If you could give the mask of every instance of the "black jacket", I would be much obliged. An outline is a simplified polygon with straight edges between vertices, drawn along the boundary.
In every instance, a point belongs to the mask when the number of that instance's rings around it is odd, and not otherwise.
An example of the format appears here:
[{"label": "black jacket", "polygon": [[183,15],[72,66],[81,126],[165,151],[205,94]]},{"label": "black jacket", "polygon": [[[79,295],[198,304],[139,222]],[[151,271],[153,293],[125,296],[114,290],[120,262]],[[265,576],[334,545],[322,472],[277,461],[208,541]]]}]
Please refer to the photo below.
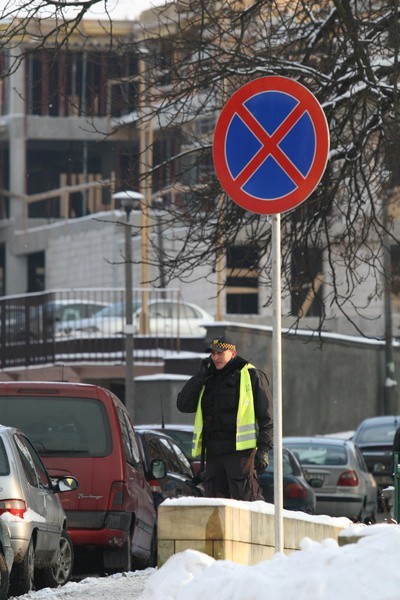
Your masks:
[{"label": "black jacket", "polygon": [[[240,371],[249,362],[237,355],[221,370],[214,369],[212,375],[205,381],[205,388],[202,400],[203,424],[203,437],[207,452],[214,454],[222,454],[236,451],[236,419],[238,407],[240,387]],[[268,450],[273,447],[272,398],[269,383],[265,373],[257,369],[249,369],[252,384],[256,421],[258,426],[257,447],[264,450]],[[196,411],[201,388],[204,382],[200,375],[196,374],[185,385],[178,395],[177,402],[178,409],[182,412],[188,413]]]}]

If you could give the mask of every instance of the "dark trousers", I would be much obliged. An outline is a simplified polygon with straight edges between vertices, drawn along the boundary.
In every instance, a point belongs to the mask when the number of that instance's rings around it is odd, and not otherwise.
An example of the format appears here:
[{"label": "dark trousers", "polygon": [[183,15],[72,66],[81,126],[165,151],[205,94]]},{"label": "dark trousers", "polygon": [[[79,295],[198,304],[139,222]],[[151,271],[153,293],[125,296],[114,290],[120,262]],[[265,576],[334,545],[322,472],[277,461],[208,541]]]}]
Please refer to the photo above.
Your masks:
[{"label": "dark trousers", "polygon": [[254,467],[254,458],[256,449],[251,449],[216,455],[207,452],[206,461],[206,470],[204,482],[205,488],[205,495],[208,497],[215,497],[228,498],[247,501],[263,500],[260,490],[258,481]]}]

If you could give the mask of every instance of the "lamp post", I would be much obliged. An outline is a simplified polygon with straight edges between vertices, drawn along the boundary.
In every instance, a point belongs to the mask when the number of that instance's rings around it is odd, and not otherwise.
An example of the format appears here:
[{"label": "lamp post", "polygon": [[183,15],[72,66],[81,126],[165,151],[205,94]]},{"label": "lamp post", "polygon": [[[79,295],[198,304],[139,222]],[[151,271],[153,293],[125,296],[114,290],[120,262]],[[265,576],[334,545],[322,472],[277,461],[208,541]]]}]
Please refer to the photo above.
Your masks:
[{"label": "lamp post", "polygon": [[150,210],[152,202],[152,177],[153,155],[153,140],[154,136],[153,129],[152,107],[151,104],[152,94],[151,71],[149,61],[149,53],[148,49],[144,47],[140,47],[139,74],[139,112],[140,116],[139,127],[140,162],[139,166],[140,184],[140,188],[143,195],[143,201],[141,215],[141,268],[142,302],[140,331],[144,334],[149,334],[148,311],[148,305],[149,295],[147,287],[149,284],[149,265],[148,261],[149,245],[150,217]]},{"label": "lamp post", "polygon": [[135,401],[134,378],[134,337],[133,314],[133,293],[132,270],[132,254],[130,228],[130,215],[135,203],[143,201],[143,195],[134,191],[127,190],[113,194],[113,198],[120,201],[120,205],[124,209],[126,214],[125,237],[125,316],[126,320],[125,331],[125,356],[126,360],[125,379],[125,404],[133,420],[135,416]]}]

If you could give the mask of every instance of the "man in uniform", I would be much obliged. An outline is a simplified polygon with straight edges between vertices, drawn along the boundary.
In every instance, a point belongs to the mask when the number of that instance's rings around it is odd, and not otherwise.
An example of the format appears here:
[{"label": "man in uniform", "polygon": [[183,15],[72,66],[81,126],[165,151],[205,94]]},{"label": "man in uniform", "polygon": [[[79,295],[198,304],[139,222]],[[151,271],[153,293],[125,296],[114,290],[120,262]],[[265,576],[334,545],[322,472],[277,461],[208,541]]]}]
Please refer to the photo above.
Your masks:
[{"label": "man in uniform", "polygon": [[273,428],[271,412],[272,400],[269,383],[266,374],[257,369],[245,359],[237,355],[235,344],[227,337],[220,337],[213,340],[205,352],[210,352],[210,356],[203,360],[198,371],[185,385],[178,395],[177,406],[180,411],[185,413],[196,412],[192,454],[194,458],[201,455],[203,464],[206,455],[206,469],[204,479],[206,497],[220,497],[251,501],[262,499],[256,472],[262,472],[268,465],[268,452],[273,446]]}]

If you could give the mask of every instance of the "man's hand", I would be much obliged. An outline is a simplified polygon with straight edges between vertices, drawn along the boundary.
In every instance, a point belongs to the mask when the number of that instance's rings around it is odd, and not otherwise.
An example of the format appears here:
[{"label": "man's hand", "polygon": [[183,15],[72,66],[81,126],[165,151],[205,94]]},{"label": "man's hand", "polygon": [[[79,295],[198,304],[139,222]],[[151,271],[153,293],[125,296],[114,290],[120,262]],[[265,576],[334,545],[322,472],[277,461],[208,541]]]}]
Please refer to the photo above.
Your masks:
[{"label": "man's hand", "polygon": [[202,360],[198,373],[199,378],[201,379],[203,383],[207,380],[206,379],[214,373],[216,369],[211,357],[207,357],[207,358]]},{"label": "man's hand", "polygon": [[266,450],[258,449],[257,450],[255,455],[254,464],[255,468],[258,474],[263,472],[268,466],[269,462],[268,456],[268,452]]}]

